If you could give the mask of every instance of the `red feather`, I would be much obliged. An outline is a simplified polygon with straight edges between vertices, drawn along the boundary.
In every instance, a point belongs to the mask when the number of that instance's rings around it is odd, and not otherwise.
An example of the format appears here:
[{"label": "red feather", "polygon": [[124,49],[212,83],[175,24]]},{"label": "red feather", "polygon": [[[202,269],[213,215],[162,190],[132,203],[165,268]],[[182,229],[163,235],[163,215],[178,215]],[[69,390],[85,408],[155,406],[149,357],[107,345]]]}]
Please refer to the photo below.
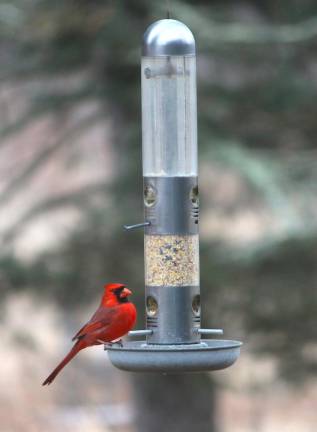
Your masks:
[{"label": "red feather", "polygon": [[91,346],[114,341],[120,338],[133,328],[136,320],[136,310],[134,305],[127,301],[126,297],[131,293],[123,284],[109,284],[105,286],[105,292],[103,296],[99,307],[89,322],[80,329],[72,339],[76,341],[73,347],[67,355],[48,377],[43,383],[43,385],[49,384],[54,380],[57,375],[65,366],[80,350]]}]

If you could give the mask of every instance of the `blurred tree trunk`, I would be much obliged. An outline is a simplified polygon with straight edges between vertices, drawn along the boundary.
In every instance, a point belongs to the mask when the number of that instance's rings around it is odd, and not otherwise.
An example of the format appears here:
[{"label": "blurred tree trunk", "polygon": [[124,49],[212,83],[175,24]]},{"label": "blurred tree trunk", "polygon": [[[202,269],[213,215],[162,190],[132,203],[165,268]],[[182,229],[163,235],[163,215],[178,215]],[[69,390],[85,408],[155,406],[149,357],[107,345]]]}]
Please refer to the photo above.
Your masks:
[{"label": "blurred tree trunk", "polygon": [[136,416],[135,423],[135,430],[139,432],[160,432],[164,430],[174,432],[191,432],[195,431],[204,432],[216,432],[215,411],[215,397],[214,386],[207,374],[184,374],[174,375],[152,374],[134,374],[133,379],[134,383]]}]

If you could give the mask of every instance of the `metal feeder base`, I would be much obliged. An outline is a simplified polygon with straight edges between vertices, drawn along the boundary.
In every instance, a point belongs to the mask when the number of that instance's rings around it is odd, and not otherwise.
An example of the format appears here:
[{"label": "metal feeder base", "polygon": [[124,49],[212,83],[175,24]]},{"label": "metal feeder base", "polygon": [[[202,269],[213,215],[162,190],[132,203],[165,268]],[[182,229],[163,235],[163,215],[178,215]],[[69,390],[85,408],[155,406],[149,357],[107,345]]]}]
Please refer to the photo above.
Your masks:
[{"label": "metal feeder base", "polygon": [[242,343],[238,341],[228,340],[201,340],[201,343],[178,345],[160,345],[148,344],[144,341],[126,341],[122,347],[115,344],[107,348],[110,360],[117,368],[127,371],[136,372],[160,372],[167,373],[190,372],[208,371],[224,369],[230,366],[236,361],[239,356]]}]

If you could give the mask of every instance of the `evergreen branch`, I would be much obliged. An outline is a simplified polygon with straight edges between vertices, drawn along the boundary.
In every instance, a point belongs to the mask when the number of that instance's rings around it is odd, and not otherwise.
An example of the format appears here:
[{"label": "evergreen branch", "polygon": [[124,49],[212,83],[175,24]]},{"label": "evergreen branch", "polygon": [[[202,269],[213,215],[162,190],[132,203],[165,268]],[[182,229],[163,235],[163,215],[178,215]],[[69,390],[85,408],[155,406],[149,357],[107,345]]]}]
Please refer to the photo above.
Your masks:
[{"label": "evergreen branch", "polygon": [[0,141],[0,148],[6,144],[5,138],[9,136],[19,132],[32,121],[34,121],[37,116],[43,115],[43,111],[33,107],[33,108],[28,111],[25,113],[17,120],[11,124],[5,126],[0,129],[0,139],[3,141]]},{"label": "evergreen branch", "polygon": [[73,190],[69,192],[61,194],[55,197],[45,199],[37,203],[25,212],[19,219],[3,236],[3,242],[7,243],[13,240],[20,230],[24,228],[30,222],[44,213],[48,213],[52,211],[55,211],[61,208],[65,209],[66,207],[81,208],[89,203],[90,200],[95,198],[96,194],[105,194],[110,183],[103,181],[87,185],[77,190]]},{"label": "evergreen branch", "polygon": [[56,112],[66,105],[68,109],[72,106],[77,104],[83,100],[91,99],[98,96],[94,87],[90,84],[76,91],[68,94],[66,92],[62,93],[53,93],[43,92],[38,96],[33,98],[33,103],[30,109],[24,113],[15,121],[0,128],[0,148],[6,145],[6,138],[14,134],[18,133],[36,119],[46,113],[51,113]]},{"label": "evergreen branch", "polygon": [[216,45],[225,43],[234,44],[238,43],[241,44],[289,44],[306,42],[317,37],[317,17],[313,17],[305,21],[296,24],[274,25],[268,25],[258,24],[254,25],[239,23],[220,23],[213,20],[196,7],[180,2],[174,1],[173,4],[179,18],[185,22],[190,23],[191,27],[201,41],[208,47],[213,47]]},{"label": "evergreen branch", "polygon": [[0,195],[0,206],[2,206],[14,196],[28,182],[50,157],[51,157],[64,146],[64,145],[84,131],[90,126],[100,120],[103,115],[99,112],[93,114],[85,119],[80,121],[80,124],[68,131],[57,141],[47,146],[37,154],[25,168],[9,183]]},{"label": "evergreen branch", "polygon": [[219,249],[219,262],[224,262],[229,265],[234,265],[238,264],[243,266],[247,265],[251,266],[272,255],[282,247],[287,244],[298,245],[308,243],[317,243],[317,224],[314,223],[309,226],[303,226],[300,228],[290,229],[283,233],[266,235],[265,239],[262,239],[246,246],[242,246],[234,247],[232,244],[226,245]]}]

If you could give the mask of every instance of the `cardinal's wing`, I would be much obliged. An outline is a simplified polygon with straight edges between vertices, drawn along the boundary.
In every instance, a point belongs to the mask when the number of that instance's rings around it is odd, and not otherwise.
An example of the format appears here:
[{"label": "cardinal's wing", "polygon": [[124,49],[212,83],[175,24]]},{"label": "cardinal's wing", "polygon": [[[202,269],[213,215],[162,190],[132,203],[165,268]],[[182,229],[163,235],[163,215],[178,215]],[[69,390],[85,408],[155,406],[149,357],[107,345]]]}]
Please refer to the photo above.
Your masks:
[{"label": "cardinal's wing", "polygon": [[80,339],[86,335],[87,334],[97,330],[101,328],[104,328],[110,324],[115,314],[115,310],[112,308],[103,308],[98,310],[93,316],[91,320],[87,323],[76,333],[72,339],[72,341],[77,340],[75,339]]}]

